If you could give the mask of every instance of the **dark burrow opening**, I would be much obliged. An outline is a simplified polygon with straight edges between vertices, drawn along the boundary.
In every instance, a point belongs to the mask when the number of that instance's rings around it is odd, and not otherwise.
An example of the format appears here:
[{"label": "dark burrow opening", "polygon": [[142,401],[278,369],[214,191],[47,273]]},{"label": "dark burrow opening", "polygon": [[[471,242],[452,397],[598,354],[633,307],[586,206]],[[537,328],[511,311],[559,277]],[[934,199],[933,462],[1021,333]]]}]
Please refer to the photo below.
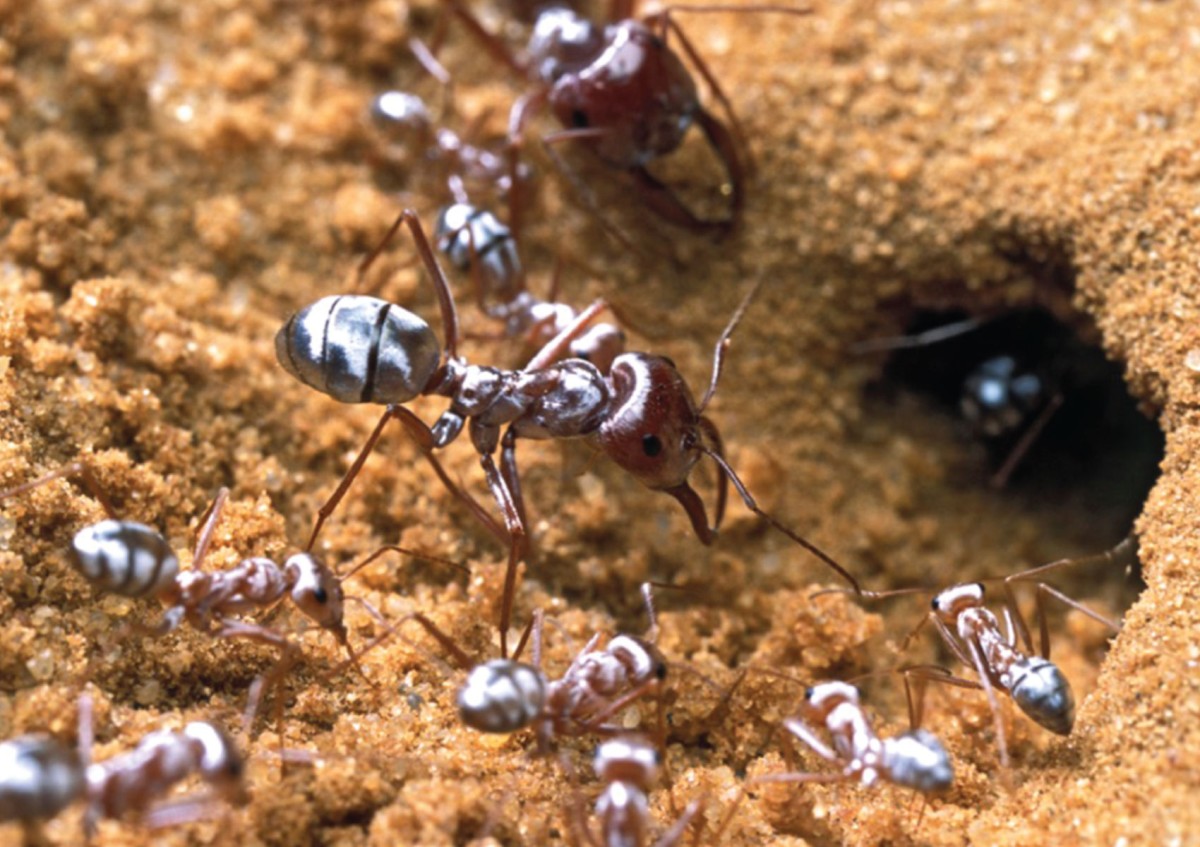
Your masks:
[{"label": "dark burrow opening", "polygon": [[1121,364],[1110,360],[1094,340],[1099,334],[1081,318],[1082,334],[1041,308],[1027,308],[988,318],[975,318],[962,310],[914,312],[902,337],[864,342],[857,347],[862,355],[883,357],[878,376],[867,384],[865,402],[871,414],[886,415],[904,403],[916,402],[918,410],[947,422],[959,455],[951,462],[948,483],[953,486],[991,486],[999,495],[1023,501],[1032,509],[1054,513],[1066,508],[1095,517],[1098,541],[1114,541],[1127,534],[1157,476],[1165,441],[1157,424],[1141,411],[1126,387]]}]

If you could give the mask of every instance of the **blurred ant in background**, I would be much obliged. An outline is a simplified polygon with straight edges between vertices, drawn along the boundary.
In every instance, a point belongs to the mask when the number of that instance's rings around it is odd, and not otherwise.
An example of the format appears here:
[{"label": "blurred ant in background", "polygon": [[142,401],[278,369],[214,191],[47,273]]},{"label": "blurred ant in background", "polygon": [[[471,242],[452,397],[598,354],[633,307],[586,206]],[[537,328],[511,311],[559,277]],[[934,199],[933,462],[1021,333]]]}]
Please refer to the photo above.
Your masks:
[{"label": "blurred ant in background", "polygon": [[957,311],[917,312],[906,335],[861,341],[849,348],[856,354],[888,353],[881,379],[872,386],[873,394],[886,398],[898,386],[922,393],[960,414],[970,432],[985,444],[993,468],[989,484],[1000,489],[1026,474],[1040,483],[1067,480],[1077,487],[1081,477],[1093,479],[1086,489],[1133,509],[1139,507],[1152,481],[1162,450],[1161,432],[1137,409],[1126,390],[1119,365],[1109,361],[1098,346],[1086,344],[1073,329],[1043,310],[1030,308],[988,318],[973,317]]}]

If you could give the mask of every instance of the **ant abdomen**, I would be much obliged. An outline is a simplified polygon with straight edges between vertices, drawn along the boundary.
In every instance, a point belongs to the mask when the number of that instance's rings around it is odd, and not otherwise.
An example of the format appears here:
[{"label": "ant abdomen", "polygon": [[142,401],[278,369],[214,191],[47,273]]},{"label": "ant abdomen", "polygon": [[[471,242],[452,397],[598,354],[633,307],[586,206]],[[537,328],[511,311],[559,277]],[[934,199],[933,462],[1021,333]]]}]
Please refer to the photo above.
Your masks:
[{"label": "ant abdomen", "polygon": [[322,298],[294,314],[276,336],[276,356],[282,367],[302,382],[341,402],[352,403],[364,402],[390,404],[403,403],[421,394],[437,367],[441,352],[440,344],[427,323],[412,312],[378,298],[361,295],[342,295]]},{"label": "ant abdomen", "polygon": [[78,754],[50,737],[28,736],[13,739],[0,743],[0,821],[16,821],[33,822],[52,818],[78,798],[83,790],[83,775]]},{"label": "ant abdomen", "polygon": [[78,571],[94,586],[104,591],[128,597],[141,597],[160,594],[173,583],[179,570],[178,560],[168,543],[156,530],[138,522],[108,519],[84,528],[75,535],[72,545],[73,558]]},{"label": "ant abdomen", "polygon": [[889,764],[889,778],[893,783],[925,793],[936,793],[949,789],[953,783],[953,768],[948,754],[938,739],[928,731],[918,728],[895,737],[883,739],[883,759]]},{"label": "ant abdomen", "polygon": [[1069,735],[1073,727],[1075,708],[1073,693],[1067,680],[1058,667],[1049,660],[1036,657],[1025,657],[1014,664],[1010,672],[1014,680],[1011,689],[1011,696],[1024,713],[1044,728],[1059,735]]},{"label": "ant abdomen", "polygon": [[490,317],[505,319],[513,308],[513,304],[525,291],[523,270],[511,230],[489,211],[464,203],[456,203],[445,208],[438,217],[434,235],[438,247],[449,259],[452,265],[464,273],[470,271],[476,262],[481,301]]},{"label": "ant abdomen", "polygon": [[546,700],[546,685],[544,676],[535,668],[527,664],[505,659],[496,659],[475,667],[458,693],[457,701],[460,717],[466,725],[481,732],[494,733],[511,733],[530,725],[543,711]]}]

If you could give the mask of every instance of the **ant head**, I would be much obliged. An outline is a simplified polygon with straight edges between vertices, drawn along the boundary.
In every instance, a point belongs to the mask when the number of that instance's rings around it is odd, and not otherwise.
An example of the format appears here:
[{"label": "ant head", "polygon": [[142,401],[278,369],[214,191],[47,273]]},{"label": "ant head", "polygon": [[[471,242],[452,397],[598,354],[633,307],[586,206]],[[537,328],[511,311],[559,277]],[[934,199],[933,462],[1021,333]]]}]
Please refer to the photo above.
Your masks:
[{"label": "ant head", "polygon": [[806,689],[806,701],[804,710],[813,721],[819,723],[824,723],[826,716],[835,708],[843,703],[858,705],[860,701],[858,689],[850,684],[838,681],[831,681],[817,684]]},{"label": "ant head", "polygon": [[370,103],[370,116],[375,126],[396,140],[405,142],[424,141],[432,133],[432,121],[424,101],[418,95],[396,90],[389,90],[375,97]]},{"label": "ant head", "polygon": [[585,68],[604,48],[604,30],[572,10],[564,7],[549,7],[540,12],[535,23],[527,51],[530,65],[538,78],[546,84],[554,84],[562,75]]},{"label": "ant head", "polygon": [[953,625],[958,615],[968,608],[983,606],[985,591],[983,583],[971,583],[958,585],[940,592],[931,601],[932,612],[945,623]]},{"label": "ant head", "polygon": [[595,132],[591,147],[601,159],[617,167],[642,167],[656,157],[668,154],[678,148],[700,109],[695,80],[677,55],[642,23],[628,19],[612,25],[602,32],[604,46],[587,65],[586,73],[575,72],[566,60],[555,63],[556,79],[546,81],[553,86],[548,97],[550,108],[564,128]]},{"label": "ant head", "polygon": [[245,770],[245,761],[233,742],[225,732],[213,724],[205,722],[192,722],[184,728],[183,735],[199,749],[199,771],[202,778],[221,796],[231,802],[241,804],[247,801],[244,776]]},{"label": "ant head", "polygon": [[605,741],[597,748],[594,759],[594,765],[598,779],[607,782],[620,781],[634,784],[644,791],[648,791],[657,779],[661,763],[660,755],[653,745],[640,736],[624,736]]},{"label": "ant head", "polygon": [[664,357],[638,353],[627,353],[618,357],[613,363],[610,377],[613,391],[614,411],[598,430],[598,444],[610,458],[652,490],[672,491],[686,485],[689,474],[701,455],[702,439],[699,414],[690,389],[671,361]]},{"label": "ant head", "polygon": [[662,681],[667,677],[668,665],[661,653],[654,645],[640,638],[626,635],[617,635],[609,641],[607,651],[619,660],[628,670],[631,683],[637,685],[655,680]]},{"label": "ant head", "polygon": [[343,622],[344,598],[340,580],[315,555],[306,552],[293,555],[285,562],[284,571],[291,586],[291,599],[302,613],[324,629],[333,631],[340,641],[345,641],[345,628]]}]

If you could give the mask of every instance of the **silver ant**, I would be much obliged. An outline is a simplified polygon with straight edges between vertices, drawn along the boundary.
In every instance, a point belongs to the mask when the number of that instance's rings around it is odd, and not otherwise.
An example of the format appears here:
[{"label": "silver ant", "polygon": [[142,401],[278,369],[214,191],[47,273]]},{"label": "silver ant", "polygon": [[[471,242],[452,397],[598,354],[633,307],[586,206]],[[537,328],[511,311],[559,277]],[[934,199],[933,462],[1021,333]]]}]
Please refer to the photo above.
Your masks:
[{"label": "silver ant", "polygon": [[[665,736],[663,688],[668,670],[667,662],[652,642],[657,626],[649,583],[641,587],[650,621],[649,639],[620,634],[609,638],[604,648],[597,648],[603,636],[597,632],[579,651],[561,677],[552,680],[541,668],[544,620],[541,610],[536,610],[512,657],[477,664],[426,616],[416,612],[399,622],[398,627],[410,619],[418,623],[440,644],[462,669],[470,669],[455,698],[462,723],[484,733],[509,734],[533,726],[541,753],[549,752],[556,738],[622,731],[608,721],[638,699],[652,695],[658,700],[658,729],[660,737]],[[531,664],[518,661],[527,642],[531,649]]]},{"label": "silver ant", "polygon": [[[200,570],[230,491],[225,488],[219,490],[197,539],[190,570],[180,572],[178,557],[158,531],[136,521],[120,520],[85,462],[74,462],[28,483],[0,492],[0,502],[63,477],[78,477],[104,508],[110,518],[80,529],[72,540],[72,561],[76,570],[98,590],[132,598],[154,598],[167,608],[156,625],[138,628],[147,635],[162,636],[174,631],[185,621],[198,630],[217,638],[242,638],[272,646],[281,652],[276,666],[252,688],[246,718],[252,720],[261,691],[279,683],[298,658],[298,648],[288,636],[269,627],[232,618],[250,611],[271,609],[287,598],[307,618],[332,634],[349,655],[350,662],[358,669],[358,657],[350,645],[344,619],[344,581],[385,553],[393,552],[425,558],[462,569],[462,565],[390,545],[380,548],[341,577],[332,571],[311,550],[315,535],[306,550],[289,556],[282,567],[268,557],[251,557],[224,571],[208,572]],[[381,623],[383,618],[365,601],[358,600]]]},{"label": "silver ant", "polygon": [[[661,763],[659,751],[645,739],[632,735],[623,735],[603,742],[595,749],[594,768],[597,776],[605,785],[596,802],[595,814],[600,823],[599,834],[587,826],[581,802],[576,801],[569,840],[573,846],[579,843],[576,836],[580,833],[590,847],[645,847],[649,842],[649,822],[648,793],[658,779]],[[653,847],[675,847],[703,809],[703,803],[697,800],[690,803],[672,826],[653,842]]]},{"label": "silver ant", "polygon": [[[932,624],[951,653],[976,674],[978,681],[956,677],[940,668],[916,665],[905,670],[912,726],[917,727],[922,723],[925,686],[929,681],[985,691],[993,717],[1002,768],[1010,768],[1008,748],[996,692],[1005,692],[1027,716],[1044,728],[1059,735],[1069,735],[1074,725],[1075,699],[1065,675],[1050,659],[1050,639],[1045,603],[1051,597],[1117,632],[1120,624],[1101,615],[1042,581],[1047,574],[1064,568],[1084,564],[1133,565],[1137,556],[1137,541],[1132,535],[1104,554],[1076,559],[1062,559],[1006,577],[1001,581],[1004,594],[1003,613],[1007,634],[1002,632],[998,618],[984,606],[985,590],[983,583],[960,584],[939,592],[931,601],[931,611],[904,641],[907,645],[926,623]],[[1017,604],[1014,585],[1032,582],[1036,587],[1036,612],[1039,628],[1039,643],[1036,652],[1030,630]],[[867,600],[915,592],[914,588],[862,594]]]},{"label": "silver ant", "polygon": [[[858,782],[869,788],[883,781],[928,794],[947,790],[952,784],[953,772],[949,757],[941,743],[930,733],[919,728],[891,738],[879,738],[861,706],[859,690],[849,683],[833,681],[817,684],[807,689],[800,714],[783,722],[784,728],[823,759],[842,768],[837,772],[791,772],[762,775],[752,780],[753,784],[768,783]],[[828,744],[821,739],[820,730],[825,730],[830,740]]]},{"label": "silver ant", "polygon": [[[245,805],[244,760],[227,734],[212,722],[190,722],[180,731],[158,731],[145,736],[133,750],[98,763],[90,762],[92,743],[92,699],[85,693],[79,701],[79,748],[73,751],[55,739],[41,736],[23,736],[0,744],[0,821],[17,821],[23,825],[26,843],[36,843],[42,822],[50,819],[79,799],[85,800],[84,828],[87,841],[94,837],[99,821],[136,812],[144,824],[152,828],[178,825],[203,818],[216,801]],[[194,774],[210,786],[212,794],[156,803],[168,790]]]},{"label": "silver ant", "polygon": [[[514,234],[493,213],[470,204],[464,196],[442,210],[436,223],[434,235],[438,248],[455,268],[471,275],[479,307],[488,317],[501,323],[505,338],[523,339],[526,352],[536,352],[566,330],[578,316],[578,312],[567,304],[557,301],[558,273],[556,269],[549,297],[543,301],[528,290]],[[563,358],[578,358],[592,363],[606,375],[617,356],[625,352],[625,335],[620,328],[608,322],[595,322],[571,341]]]},{"label": "silver ant", "polygon": [[[454,299],[415,212],[403,210],[381,244],[359,265],[362,272],[402,226],[407,226],[436,291],[442,318],[445,348],[422,317],[375,297],[348,295],[324,297],[291,316],[276,336],[276,355],[282,367],[305,384],[342,402],[387,403],[385,412],[333,494],[318,513],[314,535],[343,496],[391,419],[402,423],[442,481],[509,550],[499,623],[502,658],[506,656],[518,561],[527,553],[527,522],[516,462],[516,439],[586,439],[649,488],[669,494],[683,506],[701,543],[713,544],[723,515],[728,483],[732,483],[748,508],[822,561],[861,593],[855,577],[828,555],[761,509],[726,460],[717,426],[703,414],[716,391],[731,333],[740,321],[757,286],[737,309],[716,344],[709,387],[700,404],[670,359],[642,352],[618,355],[606,376],[590,362],[559,357],[604,305],[597,301],[519,371],[470,364],[458,354],[459,326]],[[502,529],[475,499],[451,480],[433,454],[456,439],[468,424],[470,439],[505,523]],[[720,470],[714,525],[710,526],[704,504],[687,479],[702,456],[709,456]],[[447,396],[452,403],[431,428],[402,405],[421,395]],[[500,468],[493,457],[500,449]]]},{"label": "silver ant", "polygon": [[[369,109],[371,121],[383,138],[381,157],[386,166],[399,158],[395,151],[403,151],[406,158],[415,149],[420,170],[434,169],[448,187],[452,196],[461,199],[466,197],[465,185],[484,186],[494,191],[498,198],[510,195],[513,176],[508,157],[502,153],[470,143],[467,139],[476,134],[482,120],[477,120],[462,136],[447,128],[435,125],[424,100],[414,93],[390,89],[372,99]],[[527,167],[517,167],[516,178],[522,185],[532,179]]]}]

